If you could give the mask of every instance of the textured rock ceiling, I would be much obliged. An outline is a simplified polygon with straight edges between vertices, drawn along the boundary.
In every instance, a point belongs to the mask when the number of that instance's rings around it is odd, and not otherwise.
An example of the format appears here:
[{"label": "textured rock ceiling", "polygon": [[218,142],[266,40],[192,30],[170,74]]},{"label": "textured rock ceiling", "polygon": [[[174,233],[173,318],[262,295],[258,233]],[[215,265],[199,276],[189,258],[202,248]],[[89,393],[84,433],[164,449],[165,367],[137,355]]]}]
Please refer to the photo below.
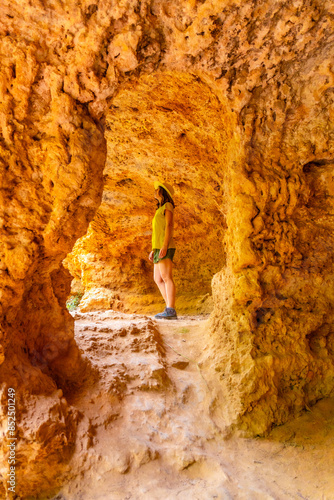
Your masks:
[{"label": "textured rock ceiling", "polygon": [[[239,427],[249,434],[261,434],[334,390],[333,345],[333,168],[334,164],[333,107],[334,72],[333,68],[334,8],[332,1],[164,1],[27,1],[0,1],[0,31],[1,223],[0,315],[2,405],[6,409],[6,390],[9,384],[17,388],[17,422],[21,438],[21,453],[28,458],[40,450],[39,460],[31,461],[30,478],[44,460],[46,444],[56,450],[53,464],[43,479],[37,473],[35,481],[19,480],[21,492],[34,492],[38,487],[47,489],[61,469],[56,454],[67,457],[70,449],[59,437],[65,434],[68,443],[74,443],[77,419],[65,396],[90,373],[73,338],[73,320],[64,307],[72,279],[61,263],[78,239],[84,235],[99,206],[92,228],[97,236],[94,244],[91,231],[81,244],[84,252],[93,247],[99,283],[124,285],[124,278],[111,264],[122,261],[125,276],[128,272],[124,249],[134,251],[131,225],[139,225],[136,260],[128,288],[133,294],[135,279],[140,273],[142,292],[150,289],[140,265],[147,249],[147,224],[152,213],[150,182],[167,167],[176,185],[179,214],[178,231],[185,231],[179,265],[184,274],[207,287],[210,274],[222,266],[213,279],[214,310],[211,320],[212,347],[207,362],[221,374],[221,386],[213,409],[224,426]],[[218,261],[205,260],[204,269],[194,272],[187,260],[188,254],[198,267],[196,250],[186,236],[195,240],[190,228],[196,229],[196,242],[202,253],[204,245],[220,246],[213,240],[225,236]],[[122,231],[121,243],[114,237],[123,223],[117,212],[117,202],[129,213],[136,204],[138,221],[129,218],[129,232]],[[51,441],[46,429],[50,412],[54,415],[54,434]],[[83,279],[95,286],[95,276],[90,277],[91,255]],[[187,286],[180,273],[178,287],[183,293]],[[93,245],[103,240],[104,248],[96,253]],[[171,140],[162,139],[162,126],[167,129]],[[112,262],[100,273],[106,255]],[[34,405],[27,406],[27,396],[33,394]],[[105,241],[106,220],[110,243]],[[199,178],[205,179],[207,196]],[[207,202],[207,211],[197,209]]]}]

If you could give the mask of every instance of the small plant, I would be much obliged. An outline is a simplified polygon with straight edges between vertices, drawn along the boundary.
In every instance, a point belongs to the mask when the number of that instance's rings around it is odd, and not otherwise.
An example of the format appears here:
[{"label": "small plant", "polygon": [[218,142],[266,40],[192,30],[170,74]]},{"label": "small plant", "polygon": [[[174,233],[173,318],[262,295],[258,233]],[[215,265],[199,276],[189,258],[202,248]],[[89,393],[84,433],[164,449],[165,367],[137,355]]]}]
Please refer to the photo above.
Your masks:
[{"label": "small plant", "polygon": [[77,308],[82,298],[83,294],[84,293],[76,293],[78,294],[71,295],[69,299],[66,302],[66,306],[69,311],[72,311]]},{"label": "small plant", "polygon": [[183,327],[178,331],[183,334],[189,333],[189,328]]}]

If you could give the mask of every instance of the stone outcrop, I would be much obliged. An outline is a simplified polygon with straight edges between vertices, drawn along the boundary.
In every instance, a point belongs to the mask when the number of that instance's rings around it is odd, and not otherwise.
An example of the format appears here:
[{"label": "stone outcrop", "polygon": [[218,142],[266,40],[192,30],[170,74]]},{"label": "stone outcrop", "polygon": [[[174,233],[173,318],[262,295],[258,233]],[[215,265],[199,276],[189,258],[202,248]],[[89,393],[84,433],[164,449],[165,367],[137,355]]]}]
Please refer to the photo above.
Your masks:
[{"label": "stone outcrop", "polygon": [[[185,275],[194,280],[197,293],[203,285],[207,294],[209,275],[213,276],[214,311],[211,320],[212,349],[207,359],[222,376],[214,410],[226,426],[241,428],[246,434],[261,434],[334,390],[333,316],[332,171],[334,164],[333,117],[333,67],[334,8],[331,1],[257,2],[236,0],[117,2],[108,1],[28,2],[1,0],[1,12],[1,216],[1,266],[0,273],[2,417],[5,423],[7,387],[17,388],[17,431],[28,455],[33,416],[38,414],[25,402],[30,393],[44,402],[47,395],[51,414],[55,403],[72,420],[70,443],[75,439],[75,415],[65,409],[66,394],[90,372],[74,341],[73,320],[65,308],[71,277],[61,263],[93,219],[87,236],[79,242],[87,263],[82,276],[88,287],[105,287],[115,292],[115,300],[133,307],[138,275],[142,295],[152,293],[146,259],[149,237],[148,225],[153,212],[150,182],[168,169],[175,182],[181,237],[179,289],[186,296]],[[44,411],[39,427],[49,422],[48,411]],[[82,263],[72,262],[67,267],[82,271]],[[23,491],[26,482],[21,472],[17,479]],[[219,258],[208,254],[207,247],[219,251]],[[36,471],[45,458],[41,454],[35,463]],[[127,259],[128,253],[135,256],[132,266]],[[55,425],[55,432],[63,433],[62,425]],[[22,418],[26,407],[32,418]],[[58,446],[60,456],[66,444]],[[139,228],[134,241],[133,227]],[[206,263],[197,271],[199,261]]]}]

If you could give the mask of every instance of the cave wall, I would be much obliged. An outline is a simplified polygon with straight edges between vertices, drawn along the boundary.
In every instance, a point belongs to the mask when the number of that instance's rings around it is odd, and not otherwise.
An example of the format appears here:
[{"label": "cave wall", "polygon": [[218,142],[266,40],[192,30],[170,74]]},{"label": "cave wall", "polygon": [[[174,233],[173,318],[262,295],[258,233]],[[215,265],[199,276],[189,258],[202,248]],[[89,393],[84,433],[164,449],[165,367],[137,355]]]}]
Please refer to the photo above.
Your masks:
[{"label": "cave wall", "polygon": [[[104,166],[107,158],[105,119],[116,89],[136,88],[140,75],[161,72],[195,75],[225,107],[224,116],[235,115],[234,146],[226,157],[222,206],[227,207],[226,265],[213,279],[214,311],[211,322],[211,342],[207,360],[220,373],[221,385],[213,411],[226,425],[239,427],[247,434],[263,434],[274,423],[281,423],[333,389],[333,293],[332,248],[333,85],[333,4],[329,1],[192,1],[94,1],[13,1],[9,4],[1,0],[1,192],[1,345],[2,423],[6,423],[6,388],[13,385],[18,391],[17,420],[22,464],[37,442],[41,453],[31,467],[46,462],[43,452],[50,437],[46,432],[32,432],[36,410],[45,402],[39,427],[55,418],[54,446],[62,453],[67,444],[56,439],[64,430],[61,423],[67,414],[68,444],[75,440],[76,416],[69,411],[64,395],[87,370],[73,339],[73,320],[64,307],[71,277],[61,264],[77,240],[84,235],[102,199]],[[28,494],[54,480],[62,465],[49,468],[42,483],[18,479],[18,493]],[[31,392],[36,399],[36,407],[26,405]],[[153,170],[147,178],[160,172]]]},{"label": "cave wall", "polygon": [[324,3],[300,4],[293,3],[268,10],[258,32],[253,25],[248,34],[256,45],[261,41],[261,46],[251,51],[254,59],[244,63],[248,69],[247,80],[243,77],[243,59],[248,52],[238,54],[233,94],[238,95],[240,82],[247,86],[253,82],[247,105],[240,110],[239,122],[244,132],[245,157],[243,167],[229,169],[229,196],[231,209],[227,217],[228,266],[214,277],[215,313],[211,319],[217,366],[222,382],[222,397],[235,403],[217,408],[232,427],[236,424],[246,434],[263,434],[274,424],[279,424],[333,391],[332,289],[333,285],[332,248],[331,167],[333,160],[333,78],[331,62],[333,51],[330,34],[332,26],[332,6]]}]

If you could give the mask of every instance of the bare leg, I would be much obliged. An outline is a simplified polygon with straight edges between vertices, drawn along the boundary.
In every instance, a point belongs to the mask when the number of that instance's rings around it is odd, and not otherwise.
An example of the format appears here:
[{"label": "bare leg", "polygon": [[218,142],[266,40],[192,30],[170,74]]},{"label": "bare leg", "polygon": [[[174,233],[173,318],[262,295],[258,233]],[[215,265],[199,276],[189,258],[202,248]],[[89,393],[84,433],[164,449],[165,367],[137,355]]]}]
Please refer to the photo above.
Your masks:
[{"label": "bare leg", "polygon": [[154,280],[158,287],[163,297],[166,304],[167,306],[167,296],[165,283],[161,276],[160,271],[159,264],[154,264]]},{"label": "bare leg", "polygon": [[166,299],[165,299],[167,307],[174,308],[175,310],[175,299],[176,293],[175,286],[172,275],[172,269],[173,265],[172,261],[168,258],[165,259],[158,262],[160,274],[165,286]]}]

